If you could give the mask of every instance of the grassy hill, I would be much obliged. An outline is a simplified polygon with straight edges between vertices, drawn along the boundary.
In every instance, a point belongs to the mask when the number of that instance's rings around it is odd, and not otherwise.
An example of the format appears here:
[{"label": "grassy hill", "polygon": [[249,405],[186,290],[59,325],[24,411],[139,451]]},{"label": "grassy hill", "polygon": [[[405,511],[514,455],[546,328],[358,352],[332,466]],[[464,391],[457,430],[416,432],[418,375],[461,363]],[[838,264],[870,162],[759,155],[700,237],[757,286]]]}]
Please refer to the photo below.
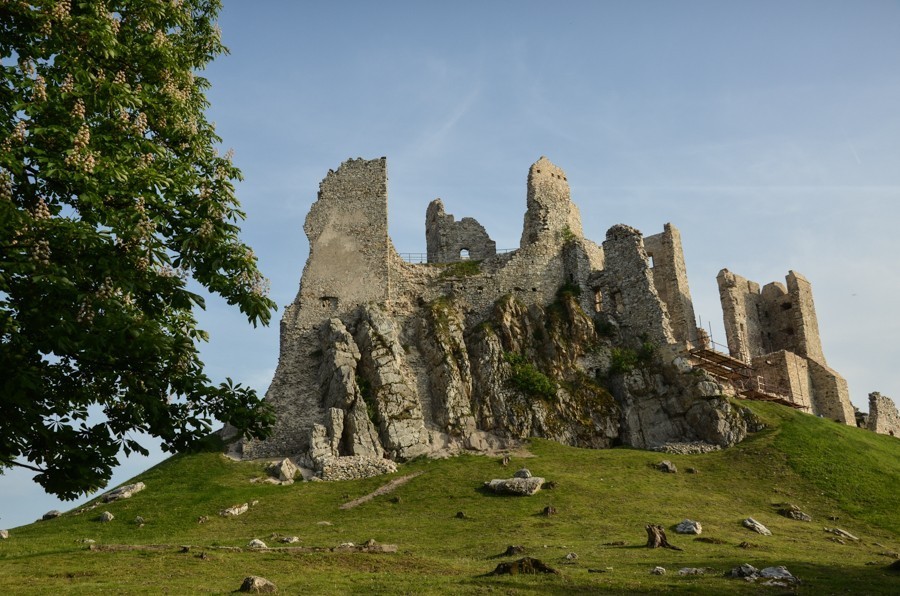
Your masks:
[{"label": "grassy hill", "polygon": [[[418,460],[401,466],[394,477],[420,471],[424,473],[390,493],[344,511],[338,507],[389,482],[390,476],[342,483],[300,482],[288,487],[249,483],[263,472],[263,463],[232,462],[215,452],[174,457],[138,477],[148,488],[132,498],[12,530],[10,539],[0,542],[0,592],[20,594],[93,593],[229,593],[248,575],[261,575],[276,583],[281,593],[504,593],[511,594],[630,593],[785,593],[785,588],[764,588],[721,575],[742,562],[761,567],[784,565],[804,583],[788,591],[803,594],[899,594],[900,574],[886,570],[900,546],[900,440],[841,425],[774,405],[753,403],[752,407],[770,426],[733,449],[704,455],[676,456],[628,449],[586,450],[535,440],[504,469],[497,458],[466,456],[437,461]],[[371,540],[398,546],[398,553],[319,552],[226,550],[220,547],[244,547],[254,537],[279,547],[278,537],[297,535],[303,547],[328,547]],[[522,465],[557,485],[530,497],[499,497],[481,491],[482,481],[507,476]],[[485,576],[499,564],[519,557],[497,557],[510,545],[525,545],[526,553],[560,570],[559,576]],[[645,548],[645,523],[663,524],[671,542],[683,551]],[[814,518],[812,522],[793,521],[777,514],[775,504],[792,502]],[[674,526],[686,517],[703,523],[703,541],[674,533]],[[96,540],[96,545],[168,545],[155,550],[91,551],[82,539]],[[240,517],[222,518],[216,513],[227,506],[257,500],[257,504]],[[741,527],[741,521],[749,515],[765,524],[774,534],[765,537]],[[839,527],[862,539],[840,544],[823,527]],[[652,466],[665,458],[677,463],[678,474],[663,474]],[[700,576],[678,576],[681,567],[706,567],[716,571]],[[96,520],[105,509],[117,516],[109,523]],[[669,570],[663,577],[648,573],[657,564]],[[548,518],[540,512],[550,504],[559,512]],[[137,515],[145,519],[143,528],[133,521]]]}]

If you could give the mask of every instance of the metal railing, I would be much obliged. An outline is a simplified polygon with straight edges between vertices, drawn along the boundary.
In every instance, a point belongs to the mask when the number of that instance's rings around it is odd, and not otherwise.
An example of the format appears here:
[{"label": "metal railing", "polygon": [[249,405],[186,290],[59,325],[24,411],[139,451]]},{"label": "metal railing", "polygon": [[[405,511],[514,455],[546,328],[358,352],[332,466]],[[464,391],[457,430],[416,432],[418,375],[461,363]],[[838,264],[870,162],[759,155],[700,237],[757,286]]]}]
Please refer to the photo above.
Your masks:
[{"label": "metal railing", "polygon": [[[412,264],[424,264],[428,263],[427,253],[417,252],[401,252],[397,254],[405,261]],[[505,254],[517,251],[519,248],[507,248],[505,249],[496,249],[496,255]],[[467,256],[459,259],[461,260],[468,260],[471,258]]]}]

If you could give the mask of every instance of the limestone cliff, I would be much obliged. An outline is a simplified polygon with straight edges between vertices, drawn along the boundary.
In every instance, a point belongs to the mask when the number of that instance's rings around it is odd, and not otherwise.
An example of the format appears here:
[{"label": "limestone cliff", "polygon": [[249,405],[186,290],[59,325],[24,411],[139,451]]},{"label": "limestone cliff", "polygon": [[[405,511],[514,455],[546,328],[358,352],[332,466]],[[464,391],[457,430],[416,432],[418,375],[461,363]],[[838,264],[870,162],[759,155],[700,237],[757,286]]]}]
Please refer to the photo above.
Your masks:
[{"label": "limestone cliff", "polygon": [[387,232],[387,163],[383,160],[350,160],[326,177],[305,224],[311,247],[296,301],[284,311],[279,367],[266,397],[279,416],[271,439],[242,444],[244,457],[297,456],[327,479],[363,476],[390,470],[393,462],[423,455],[502,448],[527,437],[544,437],[575,446],[600,448],[623,444],[647,449],[674,442],[702,442],[725,447],[742,440],[748,430],[746,416],[723,395],[736,393],[728,382],[692,365],[692,347],[698,340],[679,236],[673,225],[650,239],[653,264],[640,232],[623,224],[611,227],[601,247],[584,237],[578,209],[571,199],[565,173],[543,157],[530,168],[527,184],[527,205],[520,248],[499,254],[482,226],[468,217],[457,223],[438,200],[427,209],[429,264],[408,264],[395,252]]}]

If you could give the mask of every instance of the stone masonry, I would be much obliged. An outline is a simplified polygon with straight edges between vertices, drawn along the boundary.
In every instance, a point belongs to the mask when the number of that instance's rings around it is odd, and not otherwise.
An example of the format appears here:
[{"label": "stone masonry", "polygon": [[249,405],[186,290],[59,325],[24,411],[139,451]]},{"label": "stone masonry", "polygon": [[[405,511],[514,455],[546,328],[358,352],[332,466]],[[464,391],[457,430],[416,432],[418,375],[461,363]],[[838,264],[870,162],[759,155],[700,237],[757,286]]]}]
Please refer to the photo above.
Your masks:
[{"label": "stone masonry", "polygon": [[846,381],[835,371],[827,366],[822,348],[810,282],[800,274],[790,271],[786,277],[787,286],[774,281],[760,289],[760,285],[724,269],[717,275],[728,345],[731,356],[752,365],[756,374],[762,376],[768,384],[788,390],[793,402],[807,411],[855,426],[855,418]]},{"label": "stone masonry", "polygon": [[[580,216],[563,170],[542,156],[527,172],[526,207],[519,249],[498,255],[494,243],[477,220],[448,215],[438,199],[426,211],[427,264],[408,264],[395,252],[387,231],[387,174],[385,158],[349,160],[325,177],[304,224],[310,248],[297,297],[282,316],[279,364],[266,397],[278,416],[272,437],[264,441],[246,441],[240,444],[244,458],[292,455],[326,479],[370,475],[392,470],[390,462],[469,449],[483,452],[506,447],[534,435],[584,447],[606,447],[620,443],[647,449],[684,441],[729,446],[746,436],[749,418],[726,400],[728,387],[688,363],[688,349],[699,341],[679,231],[667,223],[662,233],[644,238],[638,230],[621,224],[610,227],[601,246],[584,237]],[[730,351],[753,364],[793,388],[807,410],[845,421],[845,409],[853,417],[843,380],[824,364],[809,282],[791,272],[786,287],[772,283],[760,292],[758,286],[725,270],[719,276]]]},{"label": "stone masonry", "polygon": [[884,396],[877,392],[869,393],[869,399],[870,409],[868,417],[868,428],[876,433],[885,434],[896,437],[900,437],[900,415],[894,402],[888,397]]},{"label": "stone masonry", "polygon": [[426,212],[426,242],[428,263],[445,263],[468,259],[483,260],[496,255],[496,244],[490,238],[482,225],[472,218],[466,217],[457,222],[452,214],[445,213],[443,203],[439,198],[430,203]]}]

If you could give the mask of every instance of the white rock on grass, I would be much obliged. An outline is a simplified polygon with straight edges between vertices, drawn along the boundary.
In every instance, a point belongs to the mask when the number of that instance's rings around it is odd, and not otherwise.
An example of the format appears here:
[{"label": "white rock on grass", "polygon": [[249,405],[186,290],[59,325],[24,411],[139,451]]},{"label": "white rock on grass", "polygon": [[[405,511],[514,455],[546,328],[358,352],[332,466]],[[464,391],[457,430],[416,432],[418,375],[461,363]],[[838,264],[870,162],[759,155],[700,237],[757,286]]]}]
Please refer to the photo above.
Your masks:
[{"label": "white rock on grass", "polygon": [[253,539],[247,544],[248,548],[259,549],[268,549],[267,545],[260,539]]},{"label": "white rock on grass", "polygon": [[238,591],[246,593],[277,593],[277,588],[274,583],[262,577],[256,576],[249,576],[244,579],[242,584]]},{"label": "white rock on grass", "polygon": [[241,515],[249,509],[250,505],[247,503],[242,503],[244,504],[235,505],[231,507],[224,509],[219,512],[219,515],[225,517],[233,517]]},{"label": "white rock on grass", "polygon": [[685,519],[676,526],[676,532],[680,534],[689,534],[700,535],[702,532],[702,526],[699,522],[688,519]]},{"label": "white rock on grass", "polygon": [[539,491],[544,482],[544,478],[538,477],[533,477],[525,478],[515,477],[508,479],[495,479],[484,483],[485,487],[494,492],[502,494],[507,494],[521,496],[530,496]]},{"label": "white rock on grass", "polygon": [[9,538],[9,534],[8,530],[0,530],[0,539],[4,539],[4,540]]},{"label": "white rock on grass", "polygon": [[742,521],[743,526],[762,535],[771,536],[772,532],[765,526],[761,523],[751,517],[749,517]]},{"label": "white rock on grass", "polygon": [[103,497],[103,502],[111,502],[122,499],[126,499],[147,488],[143,482],[138,482],[136,483],[122,486],[110,492]]},{"label": "white rock on grass", "polygon": [[665,575],[666,573],[666,569],[660,566],[655,566],[650,572],[651,574],[656,575]]},{"label": "white rock on grass", "polygon": [[114,519],[116,519],[114,515],[108,511],[104,511],[101,515],[99,519],[100,521],[105,523],[110,522]]}]

